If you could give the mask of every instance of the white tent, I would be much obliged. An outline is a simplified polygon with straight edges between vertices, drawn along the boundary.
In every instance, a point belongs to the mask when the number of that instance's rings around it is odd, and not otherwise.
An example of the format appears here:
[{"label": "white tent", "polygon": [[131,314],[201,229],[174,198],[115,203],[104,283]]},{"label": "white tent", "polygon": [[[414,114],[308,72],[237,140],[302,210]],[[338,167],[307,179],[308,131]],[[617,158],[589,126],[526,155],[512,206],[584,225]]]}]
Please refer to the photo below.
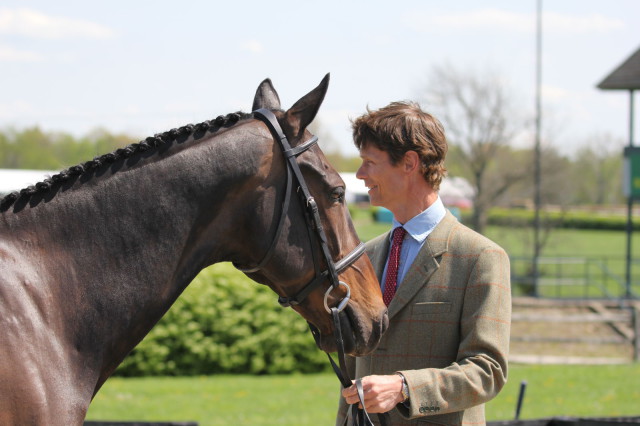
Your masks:
[{"label": "white tent", "polygon": [[58,173],[57,171],[37,170],[11,169],[0,169],[0,196],[28,187],[44,180],[51,175]]},{"label": "white tent", "polygon": [[368,189],[365,185],[363,180],[357,179],[355,173],[339,173],[345,183],[346,187],[346,200],[349,204],[369,201]]}]

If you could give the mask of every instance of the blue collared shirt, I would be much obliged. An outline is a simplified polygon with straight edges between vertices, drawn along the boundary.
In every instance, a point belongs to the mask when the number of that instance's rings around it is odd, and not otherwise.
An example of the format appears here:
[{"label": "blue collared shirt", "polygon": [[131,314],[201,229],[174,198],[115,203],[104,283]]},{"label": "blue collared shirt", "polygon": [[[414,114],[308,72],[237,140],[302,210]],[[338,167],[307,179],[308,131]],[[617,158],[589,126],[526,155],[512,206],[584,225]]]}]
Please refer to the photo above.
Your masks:
[{"label": "blue collared shirt", "polygon": [[[446,209],[443,204],[439,196],[436,201],[428,208],[412,218],[403,225],[394,218],[392,224],[392,229],[389,238],[391,243],[393,232],[397,227],[403,226],[407,232],[401,248],[398,274],[397,281],[398,288],[403,280],[406,274],[425,242],[427,237],[444,217],[446,213]],[[382,292],[384,293],[384,289],[387,269],[388,259],[383,272]]]}]

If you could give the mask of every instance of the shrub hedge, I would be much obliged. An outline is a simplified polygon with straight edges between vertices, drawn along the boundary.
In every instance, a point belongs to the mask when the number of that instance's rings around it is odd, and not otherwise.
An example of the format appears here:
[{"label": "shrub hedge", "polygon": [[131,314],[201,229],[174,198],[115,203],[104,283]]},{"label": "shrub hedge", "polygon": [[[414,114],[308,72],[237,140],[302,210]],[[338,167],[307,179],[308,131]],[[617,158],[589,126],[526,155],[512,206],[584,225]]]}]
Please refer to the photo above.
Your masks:
[{"label": "shrub hedge", "polygon": [[305,320],[291,309],[284,309],[278,304],[276,295],[268,288],[253,282],[229,264],[218,264],[201,272],[169,311],[124,361],[115,373],[121,376],[165,376],[204,375],[220,373],[265,374],[282,374],[296,372],[307,373],[325,371],[328,366],[326,355],[316,347]]},{"label": "shrub hedge", "polygon": [[[627,219],[625,215],[608,215],[585,211],[570,211],[566,212],[554,211],[543,211],[541,214],[541,219],[544,223],[548,223],[557,228],[582,229],[607,230],[626,230]],[[488,220],[488,225],[523,227],[533,225],[534,217],[534,211],[525,209],[513,209],[493,208],[489,211]],[[634,219],[633,224],[633,230],[640,230],[640,221]],[[466,210],[463,214],[463,219],[468,222],[471,212]]]}]

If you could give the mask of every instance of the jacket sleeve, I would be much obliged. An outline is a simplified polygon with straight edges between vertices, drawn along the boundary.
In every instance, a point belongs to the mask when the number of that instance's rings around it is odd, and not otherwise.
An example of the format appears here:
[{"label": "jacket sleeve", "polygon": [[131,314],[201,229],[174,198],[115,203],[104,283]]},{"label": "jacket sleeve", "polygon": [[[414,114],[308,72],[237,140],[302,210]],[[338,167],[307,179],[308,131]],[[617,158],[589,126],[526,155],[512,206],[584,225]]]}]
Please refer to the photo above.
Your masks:
[{"label": "jacket sleeve", "polygon": [[481,251],[466,283],[462,300],[463,305],[460,317],[460,341],[456,361],[444,368],[430,368],[400,371],[405,376],[410,396],[409,404],[398,404],[397,409],[404,418],[412,418],[430,415],[458,412],[486,402],[496,396],[506,382],[511,315],[511,300],[509,262],[507,254],[499,246],[490,246]]}]

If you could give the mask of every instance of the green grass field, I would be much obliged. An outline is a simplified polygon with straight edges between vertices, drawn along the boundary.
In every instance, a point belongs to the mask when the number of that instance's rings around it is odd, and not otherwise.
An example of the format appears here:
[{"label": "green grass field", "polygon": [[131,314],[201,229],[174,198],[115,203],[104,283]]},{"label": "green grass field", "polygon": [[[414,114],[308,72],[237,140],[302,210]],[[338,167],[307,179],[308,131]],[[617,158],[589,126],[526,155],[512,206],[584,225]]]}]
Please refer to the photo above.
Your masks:
[{"label": "green grass field", "polygon": [[[201,425],[333,425],[340,382],[331,374],[313,375],[269,376],[220,376],[185,378],[111,378],[96,397],[89,411],[88,420],[196,421]],[[608,366],[532,366],[512,365],[509,377],[509,381],[499,396],[487,404],[487,420],[513,420],[521,380],[528,383],[520,419],[529,419],[559,416],[606,417],[640,415],[640,364]]]}]

